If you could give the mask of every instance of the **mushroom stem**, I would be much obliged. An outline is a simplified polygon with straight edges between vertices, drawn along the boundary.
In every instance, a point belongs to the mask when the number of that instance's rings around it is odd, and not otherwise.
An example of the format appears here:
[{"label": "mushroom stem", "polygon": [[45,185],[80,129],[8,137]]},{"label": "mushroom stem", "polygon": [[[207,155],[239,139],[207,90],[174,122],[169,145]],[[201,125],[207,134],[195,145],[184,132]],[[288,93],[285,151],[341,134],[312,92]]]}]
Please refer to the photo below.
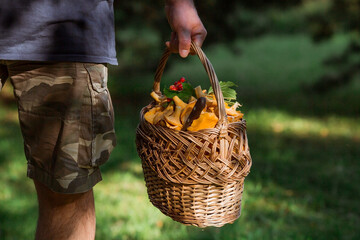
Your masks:
[{"label": "mushroom stem", "polygon": [[152,91],[150,95],[156,102],[160,103],[161,101],[161,99],[159,95],[153,91]]},{"label": "mushroom stem", "polygon": [[165,120],[170,124],[176,126],[182,126],[182,125],[180,121],[180,114],[182,110],[183,109],[179,106],[177,106],[176,105],[175,110],[173,114],[169,116],[165,116]]},{"label": "mushroom stem", "polygon": [[186,103],[181,100],[178,96],[174,96],[173,99],[174,103],[175,101],[176,106],[180,106],[182,110],[183,109],[188,105]]},{"label": "mushroom stem", "polygon": [[194,89],[196,94],[197,98],[204,97],[206,97],[205,93],[202,91],[201,86],[198,86]]}]

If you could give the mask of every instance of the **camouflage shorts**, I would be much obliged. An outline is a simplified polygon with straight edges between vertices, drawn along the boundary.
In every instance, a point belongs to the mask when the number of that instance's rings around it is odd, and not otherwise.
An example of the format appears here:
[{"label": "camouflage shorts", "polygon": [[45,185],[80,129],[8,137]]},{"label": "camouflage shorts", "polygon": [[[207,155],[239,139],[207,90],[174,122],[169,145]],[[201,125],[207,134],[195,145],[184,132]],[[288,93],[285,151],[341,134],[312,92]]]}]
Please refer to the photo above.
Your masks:
[{"label": "camouflage shorts", "polygon": [[107,85],[107,67],[102,64],[62,62],[4,61],[0,61],[0,90],[8,75],[14,88],[14,92],[18,105],[19,119],[24,142],[25,153],[28,164],[28,177],[38,180],[57,193],[78,193],[90,190],[97,182],[101,181],[101,175],[99,167],[108,160],[110,154],[116,143],[114,128],[114,116],[112,104]]}]

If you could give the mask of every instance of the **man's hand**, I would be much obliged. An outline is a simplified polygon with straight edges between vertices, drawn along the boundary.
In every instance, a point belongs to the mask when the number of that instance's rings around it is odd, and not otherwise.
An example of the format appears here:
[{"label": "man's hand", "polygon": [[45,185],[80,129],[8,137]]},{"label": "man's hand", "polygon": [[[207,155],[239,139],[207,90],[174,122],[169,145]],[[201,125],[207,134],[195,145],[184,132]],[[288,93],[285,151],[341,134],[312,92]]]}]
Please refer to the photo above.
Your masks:
[{"label": "man's hand", "polygon": [[166,0],[165,8],[168,21],[172,29],[171,40],[165,44],[174,52],[179,52],[180,56],[184,58],[188,56],[190,49],[191,41],[194,41],[197,45],[201,47],[204,40],[207,34],[206,30],[203,25],[197,13],[196,9],[194,5],[193,0]]}]

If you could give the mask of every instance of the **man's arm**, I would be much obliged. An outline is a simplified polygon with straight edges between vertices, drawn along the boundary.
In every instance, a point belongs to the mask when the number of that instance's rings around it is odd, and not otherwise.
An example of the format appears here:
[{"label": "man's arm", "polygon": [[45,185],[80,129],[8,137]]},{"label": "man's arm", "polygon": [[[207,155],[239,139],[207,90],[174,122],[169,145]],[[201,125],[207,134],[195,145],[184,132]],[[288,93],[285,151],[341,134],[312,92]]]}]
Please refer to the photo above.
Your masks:
[{"label": "man's arm", "polygon": [[203,25],[197,13],[196,9],[194,5],[193,0],[166,0],[165,8],[168,21],[172,29],[171,40],[165,44],[174,52],[179,52],[180,56],[184,58],[188,56],[190,49],[191,41],[194,41],[197,45],[201,47],[204,40],[207,34],[206,30]]}]

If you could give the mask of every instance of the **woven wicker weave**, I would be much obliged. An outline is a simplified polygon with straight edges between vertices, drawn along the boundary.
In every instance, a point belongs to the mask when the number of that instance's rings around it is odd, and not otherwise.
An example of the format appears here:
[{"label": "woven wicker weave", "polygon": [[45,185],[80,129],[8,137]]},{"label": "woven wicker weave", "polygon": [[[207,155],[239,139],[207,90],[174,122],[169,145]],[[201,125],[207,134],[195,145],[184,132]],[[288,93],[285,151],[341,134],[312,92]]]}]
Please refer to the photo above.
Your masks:
[{"label": "woven wicker weave", "polygon": [[[244,120],[233,123],[228,123],[222,94],[216,74],[211,64],[201,49],[192,42],[191,49],[196,53],[203,64],[208,75],[218,103],[219,122],[214,129],[204,129],[197,132],[185,131],[178,131],[157,125],[150,124],[144,118],[144,114],[153,107],[154,102],[142,109],[140,115],[140,121],[136,134],[137,151],[141,159],[149,198],[153,205],[166,215],[177,221],[187,225],[194,225],[200,227],[215,226],[219,227],[227,223],[233,223],[240,215],[244,179],[249,172],[252,163],[249,151],[246,133],[246,125]],[[170,53],[167,49],[161,60],[155,75],[153,90],[160,95],[160,80]]]}]

